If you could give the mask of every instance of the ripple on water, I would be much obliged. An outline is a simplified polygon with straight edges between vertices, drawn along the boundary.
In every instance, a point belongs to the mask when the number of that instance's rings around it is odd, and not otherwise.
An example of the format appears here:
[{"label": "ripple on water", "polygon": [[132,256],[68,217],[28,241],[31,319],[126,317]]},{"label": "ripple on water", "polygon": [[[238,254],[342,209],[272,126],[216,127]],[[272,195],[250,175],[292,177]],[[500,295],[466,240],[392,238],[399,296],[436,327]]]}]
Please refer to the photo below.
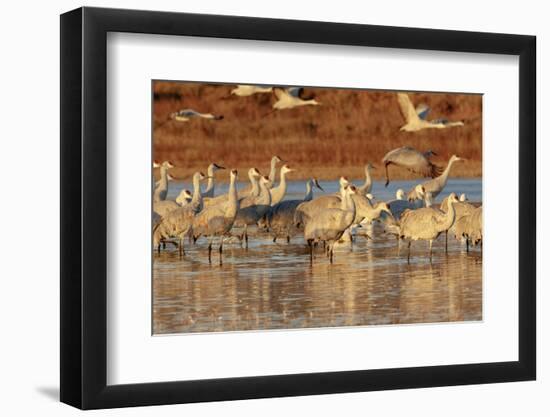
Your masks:
[{"label": "ripple on water", "polygon": [[427,256],[427,242],[413,242],[410,265],[406,258],[406,244],[398,251],[396,238],[375,234],[374,240],[356,239],[352,247],[339,248],[334,254],[334,263],[331,265],[320,247],[316,249],[313,265],[309,263],[309,252],[302,238],[294,238],[291,243],[272,243],[269,236],[252,236],[248,250],[236,244],[224,245],[223,264],[219,264],[218,250],[212,251],[212,264],[208,263],[205,240],[186,246],[186,255],[180,258],[177,252],[170,247],[159,255],[154,254],[153,281],[153,322],[155,334],[304,328],[364,325],[474,321],[482,319],[482,266],[480,249],[475,249],[468,254],[455,239],[449,239],[449,253],[445,255],[443,237],[434,243],[434,255],[431,265]]}]

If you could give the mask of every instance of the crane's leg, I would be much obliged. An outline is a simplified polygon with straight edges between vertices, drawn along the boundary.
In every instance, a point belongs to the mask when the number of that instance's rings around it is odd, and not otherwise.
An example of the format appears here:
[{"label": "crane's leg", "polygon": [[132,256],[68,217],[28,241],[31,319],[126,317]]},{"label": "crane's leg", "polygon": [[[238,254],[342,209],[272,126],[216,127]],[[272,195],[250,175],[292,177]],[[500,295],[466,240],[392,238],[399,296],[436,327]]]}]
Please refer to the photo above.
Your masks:
[{"label": "crane's leg", "polygon": [[[445,253],[448,253],[448,231],[449,230],[445,231]],[[430,244],[431,246],[431,242],[430,240]]]},{"label": "crane's leg", "polygon": [[333,261],[333,248],[334,242],[331,246],[331,244],[329,244],[330,262],[332,265]]},{"label": "crane's leg", "polygon": [[273,243],[276,243],[277,237],[278,236],[274,236],[273,239]]},{"label": "crane's leg", "polygon": [[245,248],[248,249],[248,240],[247,225],[245,224],[244,236],[245,240]]},{"label": "crane's leg", "polygon": [[162,241],[162,249],[165,250],[166,249],[166,245],[165,241]]},{"label": "crane's leg", "polygon": [[433,240],[430,240],[429,243],[429,253],[430,263],[432,263],[432,250]]},{"label": "crane's leg", "polygon": [[309,247],[310,257],[310,265],[312,265],[313,261],[313,242],[310,240],[307,241]]},{"label": "crane's leg", "polygon": [[290,244],[290,236],[287,234],[286,238],[287,244]]},{"label": "crane's leg", "polygon": [[223,259],[223,246],[224,236],[222,235],[220,239],[219,254],[219,263],[221,266],[223,262],[222,257]]},{"label": "crane's leg", "polygon": [[399,235],[396,235],[397,243],[397,256],[401,255],[400,254],[401,239],[400,239]]},{"label": "crane's leg", "polygon": [[181,257],[186,254],[185,253],[183,242],[184,240],[183,235],[180,239],[180,240],[178,248],[179,256]]},{"label": "crane's leg", "polygon": [[212,245],[212,239],[209,240],[208,251],[208,257],[209,263],[211,263],[211,259]]},{"label": "crane's leg", "polygon": [[411,242],[409,239],[408,244],[408,249],[407,262],[410,263],[410,256],[411,246]]},{"label": "crane's leg", "polygon": [[386,180],[385,187],[387,187],[390,181],[388,171],[388,167],[389,163],[386,163],[385,166],[385,170]]},{"label": "crane's leg", "polygon": [[466,250],[468,254],[469,252],[469,238],[466,238]]}]

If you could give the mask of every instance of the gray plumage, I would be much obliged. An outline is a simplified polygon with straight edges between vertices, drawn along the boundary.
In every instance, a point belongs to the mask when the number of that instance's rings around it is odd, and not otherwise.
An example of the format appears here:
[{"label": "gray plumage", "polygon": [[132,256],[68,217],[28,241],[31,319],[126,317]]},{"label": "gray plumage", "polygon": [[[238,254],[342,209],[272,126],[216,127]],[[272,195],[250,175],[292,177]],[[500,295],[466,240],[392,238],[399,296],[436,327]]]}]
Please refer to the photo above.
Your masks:
[{"label": "gray plumage", "polygon": [[304,237],[310,249],[310,261],[313,261],[313,244],[317,242],[322,241],[327,243],[327,250],[329,254],[331,264],[333,259],[333,246],[336,241],[340,239],[345,231],[353,224],[356,213],[356,208],[352,197],[356,192],[355,186],[351,185],[344,190],[343,197],[338,208],[327,208],[321,211],[307,221],[304,228]]},{"label": "gray plumage", "polygon": [[200,118],[214,120],[221,120],[224,118],[223,115],[215,115],[211,113],[202,113],[192,109],[185,109],[175,112],[171,113],[170,116],[171,119],[181,122],[186,122],[194,118]]},{"label": "gray plumage", "polygon": [[181,207],[176,201],[170,200],[160,200],[162,201],[157,201],[153,202],[153,211],[162,217],[164,217],[169,213],[172,211]]},{"label": "gray plumage", "polygon": [[277,164],[283,162],[281,158],[276,155],[272,157],[270,165],[270,170],[269,175],[268,177],[272,185],[273,183],[274,185],[276,178],[276,174]]},{"label": "gray plumage", "polygon": [[286,237],[288,243],[290,239],[298,230],[295,226],[294,219],[295,211],[299,204],[306,201],[311,201],[313,197],[313,187],[315,186],[321,190],[323,190],[316,179],[314,178],[306,181],[306,192],[303,199],[289,200],[282,201],[272,206],[267,213],[265,217],[265,225],[268,229],[273,237],[274,243],[278,237]]},{"label": "gray plumage", "polygon": [[369,163],[365,165],[365,181],[363,185],[358,187],[357,188],[359,194],[364,195],[370,193],[372,189],[373,183],[371,175],[371,170],[375,167],[370,163]]},{"label": "gray plumage", "polygon": [[390,165],[394,165],[402,167],[412,172],[420,175],[424,177],[430,177],[434,178],[440,174],[442,170],[431,162],[429,159],[432,155],[436,155],[434,151],[429,150],[423,153],[409,146],[398,148],[387,153],[382,160],[385,170],[386,181],[385,186],[386,186],[390,183],[388,168]]},{"label": "gray plumage", "polygon": [[153,163],[153,168],[160,168],[160,179],[154,191],[153,196],[153,202],[165,200],[168,192],[169,180],[170,178],[169,173],[169,169],[175,166],[169,161],[164,161],[161,165],[156,162]]},{"label": "gray plumage", "polygon": [[468,244],[473,244],[474,246],[482,242],[483,236],[483,213],[482,206],[475,208],[470,215],[466,224],[463,234],[464,238],[465,236]]},{"label": "gray plumage", "polygon": [[408,260],[410,260],[410,248],[412,240],[429,240],[429,255],[431,261],[432,255],[432,249],[433,241],[438,238],[441,233],[449,230],[455,222],[455,212],[454,205],[458,200],[455,194],[452,192],[447,202],[447,213],[431,207],[427,207],[414,210],[408,210],[403,213],[400,220],[400,238],[409,240],[408,245]]},{"label": "gray plumage", "polygon": [[215,173],[217,170],[221,170],[225,169],[225,168],[215,163],[213,163],[208,166],[207,172],[208,178],[207,186],[206,188],[201,194],[203,198],[210,198],[214,197],[215,185]]},{"label": "gray plumage", "polygon": [[340,177],[339,182],[340,188],[338,193],[330,195],[321,196],[311,201],[305,201],[299,204],[295,211],[294,222],[296,227],[302,228],[310,217],[313,217],[315,213],[328,207],[332,204],[334,204],[334,197],[341,198],[335,202],[337,206],[340,203],[341,199],[344,194],[346,187],[350,185],[350,183],[346,177]]},{"label": "gray plumage", "polygon": [[[259,193],[259,189],[258,178],[262,176],[257,168],[249,168],[248,175],[251,185],[244,188],[238,191],[238,198],[242,199],[252,195],[253,196],[257,196]],[[229,195],[225,194],[210,198],[205,198],[203,201],[204,206],[208,207],[212,205],[217,205],[226,202]]]},{"label": "gray plumage", "polygon": [[[278,186],[271,188],[271,206],[275,205],[282,201],[286,193],[287,187],[286,174],[293,171],[289,166],[284,164],[280,171],[280,180]],[[270,181],[271,184],[271,178]]]},{"label": "gray plumage", "polygon": [[179,207],[165,214],[153,229],[153,243],[160,251],[160,243],[170,238],[177,238],[180,242],[180,253],[184,253],[183,246],[183,238],[191,235],[193,217],[202,210],[202,198],[200,192],[200,181],[205,178],[204,174],[200,172],[196,172],[193,176],[193,198],[191,202],[184,207]]},{"label": "gray plumage", "polygon": [[257,225],[258,221],[265,215],[270,208],[271,200],[271,195],[268,186],[270,182],[268,177],[263,176],[259,181],[260,193],[258,196],[250,196],[240,199],[239,200],[239,208],[234,223],[235,227],[244,227],[244,231],[242,235],[243,236],[248,246],[248,234],[247,230],[249,225]]},{"label": "gray plumage", "polygon": [[[464,237],[470,217],[476,208],[471,203],[462,202],[460,201],[454,204],[455,212],[455,221],[453,225],[449,230],[449,232],[453,233],[457,240],[461,241]],[[447,201],[449,198],[449,196],[442,200],[440,207],[444,211],[446,211],[448,206]]]},{"label": "gray plumage", "polygon": [[202,235],[210,237],[208,251],[210,261],[211,257],[212,244],[214,237],[220,236],[220,243],[219,250],[221,263],[221,255],[223,251],[223,239],[230,231],[234,223],[239,206],[236,187],[237,173],[236,169],[230,172],[230,183],[226,201],[217,205],[212,205],[204,209],[193,218],[192,227],[192,233],[195,240]]},{"label": "gray plumage", "polygon": [[[452,166],[454,162],[464,160],[456,155],[452,155],[448,162],[447,166],[443,172],[437,177],[425,182],[421,184],[423,186],[426,193],[430,193],[432,198],[435,199],[439,195],[446,185],[450,172]],[[408,196],[408,200],[422,199],[422,196],[419,196],[415,187],[409,191]]]}]

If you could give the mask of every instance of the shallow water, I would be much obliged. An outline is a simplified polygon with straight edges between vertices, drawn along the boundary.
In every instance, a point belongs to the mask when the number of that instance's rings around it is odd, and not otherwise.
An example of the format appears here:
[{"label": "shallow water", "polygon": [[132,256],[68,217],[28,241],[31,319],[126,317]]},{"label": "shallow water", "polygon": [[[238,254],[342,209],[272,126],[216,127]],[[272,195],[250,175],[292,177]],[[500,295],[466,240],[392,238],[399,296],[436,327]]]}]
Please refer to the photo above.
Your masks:
[{"label": "shallow water", "polygon": [[[399,254],[396,239],[376,229],[370,233],[374,240],[367,240],[361,236],[356,236],[354,243],[335,250],[333,265],[324,255],[321,247],[316,249],[315,258],[311,265],[307,248],[302,238],[294,237],[289,245],[284,241],[273,243],[270,236],[261,233],[251,237],[248,250],[237,243],[224,244],[223,262],[220,266],[218,250],[213,251],[211,265],[208,261],[206,239],[201,239],[194,245],[186,244],[186,254],[182,257],[170,246],[160,254],[154,254],[153,282],[153,329],[155,334],[325,327],[363,325],[446,322],[451,321],[474,321],[482,319],[482,260],[480,248],[476,248],[467,253],[461,243],[449,237],[449,247],[446,255],[443,234],[434,244],[434,254],[431,264],[427,255],[428,246],[427,242],[412,242],[411,263],[407,263],[407,247],[403,243]],[[481,182],[476,180],[459,180],[467,183],[450,184],[441,197],[451,191],[466,192],[472,201],[481,201]],[[383,184],[375,184],[374,195],[384,198],[377,190]],[[397,182],[392,190],[401,187],[410,182]],[[333,191],[326,183],[322,184],[328,192]],[[304,189],[303,182],[292,189]]]}]

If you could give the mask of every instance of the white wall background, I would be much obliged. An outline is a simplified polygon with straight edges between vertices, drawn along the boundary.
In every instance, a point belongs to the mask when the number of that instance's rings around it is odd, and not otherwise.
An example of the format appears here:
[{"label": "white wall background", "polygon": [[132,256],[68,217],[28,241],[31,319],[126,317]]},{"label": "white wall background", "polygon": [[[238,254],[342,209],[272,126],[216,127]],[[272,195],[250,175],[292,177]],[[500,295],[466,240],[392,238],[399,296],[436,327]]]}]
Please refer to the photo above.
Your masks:
[{"label": "white wall background", "polygon": [[[11,2],[3,5],[0,28],[2,49],[0,101],[2,158],[1,170],[4,181],[11,189],[4,193],[0,209],[2,224],[0,275],[1,279],[0,318],[3,339],[0,345],[0,409],[3,415],[74,415],[77,411],[58,402],[59,285],[59,13],[81,6],[80,2],[64,0],[51,4],[44,2]],[[550,389],[550,364],[548,357],[550,340],[549,307],[543,301],[550,296],[550,286],[546,277],[550,271],[541,259],[550,248],[545,232],[550,233],[550,221],[539,214],[538,357],[538,382],[321,396],[102,411],[98,415],[203,415],[207,416],[288,415],[312,414],[332,416],[336,414],[359,415],[457,416],[486,414],[503,416],[524,414],[532,416],[547,415],[550,410],[547,393]],[[540,75],[548,70],[550,29],[547,23],[544,2],[528,0],[506,4],[465,0],[451,3],[449,8],[439,0],[426,0],[421,3],[404,0],[385,2],[356,2],[349,0],[300,3],[294,0],[279,0],[275,2],[204,0],[200,2],[126,0],[117,2],[87,0],[89,6],[118,7],[204,13],[227,14],[436,28],[533,34],[538,36],[538,107],[539,169],[538,173],[539,213],[548,201],[548,192],[543,196],[542,191],[549,178],[550,168],[540,166],[544,156],[549,156],[549,144],[543,144],[542,115],[550,96],[550,90]]]}]

